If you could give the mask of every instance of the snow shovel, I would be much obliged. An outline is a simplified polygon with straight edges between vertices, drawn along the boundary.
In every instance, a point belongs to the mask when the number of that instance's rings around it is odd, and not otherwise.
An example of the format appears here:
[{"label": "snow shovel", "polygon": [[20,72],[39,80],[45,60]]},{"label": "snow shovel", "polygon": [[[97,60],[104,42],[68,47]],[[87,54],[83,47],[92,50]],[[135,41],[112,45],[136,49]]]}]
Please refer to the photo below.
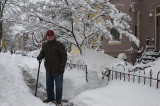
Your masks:
[{"label": "snow shovel", "polygon": [[37,93],[38,82],[39,76],[39,74],[41,62],[43,60],[39,60],[39,64],[37,77],[36,87],[35,92],[35,97]]}]

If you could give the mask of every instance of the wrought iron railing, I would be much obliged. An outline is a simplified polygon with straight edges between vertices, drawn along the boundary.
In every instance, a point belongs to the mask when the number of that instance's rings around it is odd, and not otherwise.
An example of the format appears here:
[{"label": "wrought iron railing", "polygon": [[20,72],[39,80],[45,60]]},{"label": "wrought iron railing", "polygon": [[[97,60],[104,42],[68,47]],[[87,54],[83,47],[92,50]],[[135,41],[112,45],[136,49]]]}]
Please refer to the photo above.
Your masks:
[{"label": "wrought iron railing", "polygon": [[81,64],[79,64],[67,63],[65,68],[69,68],[70,70],[75,69],[75,68],[80,70],[85,71],[86,76],[86,80],[88,84],[88,76],[87,65]]},{"label": "wrought iron railing", "polygon": [[[132,72],[131,74],[131,71],[128,70],[128,73],[124,71],[124,72],[117,71],[108,69],[107,67],[105,72],[102,71],[102,77],[104,80],[104,77],[108,77],[108,81],[116,79],[116,80],[118,79],[122,80],[122,78],[125,82],[127,79],[129,83],[132,79],[134,83],[137,77],[138,81],[139,84],[141,81],[142,78],[145,85],[146,83],[146,79],[148,79],[150,84],[150,88],[152,85],[152,81],[155,80],[157,85],[156,84],[157,89],[158,89],[160,81],[159,74],[160,74],[160,70],[157,74],[157,78],[153,78],[152,74],[153,75],[152,69],[151,71],[150,69],[149,76],[150,77],[147,77],[145,72],[143,69],[142,73],[143,71],[143,75],[138,75],[134,73],[138,70],[135,68]],[[140,73],[140,70],[139,71]]]}]

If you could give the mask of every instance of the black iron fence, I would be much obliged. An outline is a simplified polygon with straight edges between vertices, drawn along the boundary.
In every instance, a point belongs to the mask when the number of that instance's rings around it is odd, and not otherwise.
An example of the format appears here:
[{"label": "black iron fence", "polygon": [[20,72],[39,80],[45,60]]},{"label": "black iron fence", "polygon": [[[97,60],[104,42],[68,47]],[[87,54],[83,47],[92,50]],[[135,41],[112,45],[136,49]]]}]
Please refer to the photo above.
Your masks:
[{"label": "black iron fence", "polygon": [[[138,71],[137,70],[136,68],[133,70],[132,71],[128,70],[128,74],[127,71],[126,73],[124,68],[124,71],[125,72],[114,71],[116,70],[109,70],[107,67],[105,72],[102,71],[102,78],[106,77],[104,76],[108,77],[108,81],[116,79],[116,80],[118,79],[122,80],[122,78],[125,82],[127,79],[129,83],[132,79],[133,82],[135,82],[136,79],[138,79],[138,83],[140,83],[142,80],[145,85],[146,83],[146,81],[148,78],[150,85],[151,88],[153,80],[156,81],[157,86],[156,84],[157,89],[158,89],[160,81],[159,74],[160,74],[160,70],[157,74],[157,78],[153,78],[152,74],[153,75],[152,69],[151,71],[150,69],[149,76],[146,76],[146,74],[144,70],[142,71],[143,73],[143,75],[138,75],[134,73]],[[139,73],[141,72],[139,69]]]},{"label": "black iron fence", "polygon": [[69,70],[75,69],[79,69],[80,70],[85,71],[86,76],[86,80],[88,84],[88,76],[87,65],[81,64],[79,64],[67,63],[65,68],[69,68]]}]

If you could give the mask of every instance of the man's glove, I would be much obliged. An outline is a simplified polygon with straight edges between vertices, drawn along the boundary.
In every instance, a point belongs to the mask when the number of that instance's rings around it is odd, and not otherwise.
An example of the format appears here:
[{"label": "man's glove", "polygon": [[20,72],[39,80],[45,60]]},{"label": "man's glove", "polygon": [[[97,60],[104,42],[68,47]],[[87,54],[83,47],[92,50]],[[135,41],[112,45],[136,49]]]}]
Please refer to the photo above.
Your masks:
[{"label": "man's glove", "polygon": [[37,56],[37,60],[40,61],[42,60],[40,56]]},{"label": "man's glove", "polygon": [[64,73],[64,67],[61,66],[60,68],[60,72]]}]

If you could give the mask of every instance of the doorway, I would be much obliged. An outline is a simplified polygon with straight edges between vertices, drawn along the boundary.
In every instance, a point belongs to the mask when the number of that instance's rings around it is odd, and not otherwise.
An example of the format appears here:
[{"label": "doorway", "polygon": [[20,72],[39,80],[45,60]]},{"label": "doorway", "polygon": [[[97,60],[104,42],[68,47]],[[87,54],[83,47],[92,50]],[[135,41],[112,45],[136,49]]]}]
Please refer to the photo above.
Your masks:
[{"label": "doorway", "polygon": [[155,22],[156,29],[155,34],[156,32],[156,41],[155,46],[156,44],[156,50],[160,50],[160,5],[156,7],[156,12],[155,10],[156,16],[156,24]]},{"label": "doorway", "polygon": [[160,50],[160,16],[157,16],[157,20],[156,18],[157,22],[157,26],[156,24],[157,28],[157,34],[156,34],[157,36],[156,41],[157,39],[156,44],[157,42],[156,46],[157,44],[156,49],[159,50]]}]

